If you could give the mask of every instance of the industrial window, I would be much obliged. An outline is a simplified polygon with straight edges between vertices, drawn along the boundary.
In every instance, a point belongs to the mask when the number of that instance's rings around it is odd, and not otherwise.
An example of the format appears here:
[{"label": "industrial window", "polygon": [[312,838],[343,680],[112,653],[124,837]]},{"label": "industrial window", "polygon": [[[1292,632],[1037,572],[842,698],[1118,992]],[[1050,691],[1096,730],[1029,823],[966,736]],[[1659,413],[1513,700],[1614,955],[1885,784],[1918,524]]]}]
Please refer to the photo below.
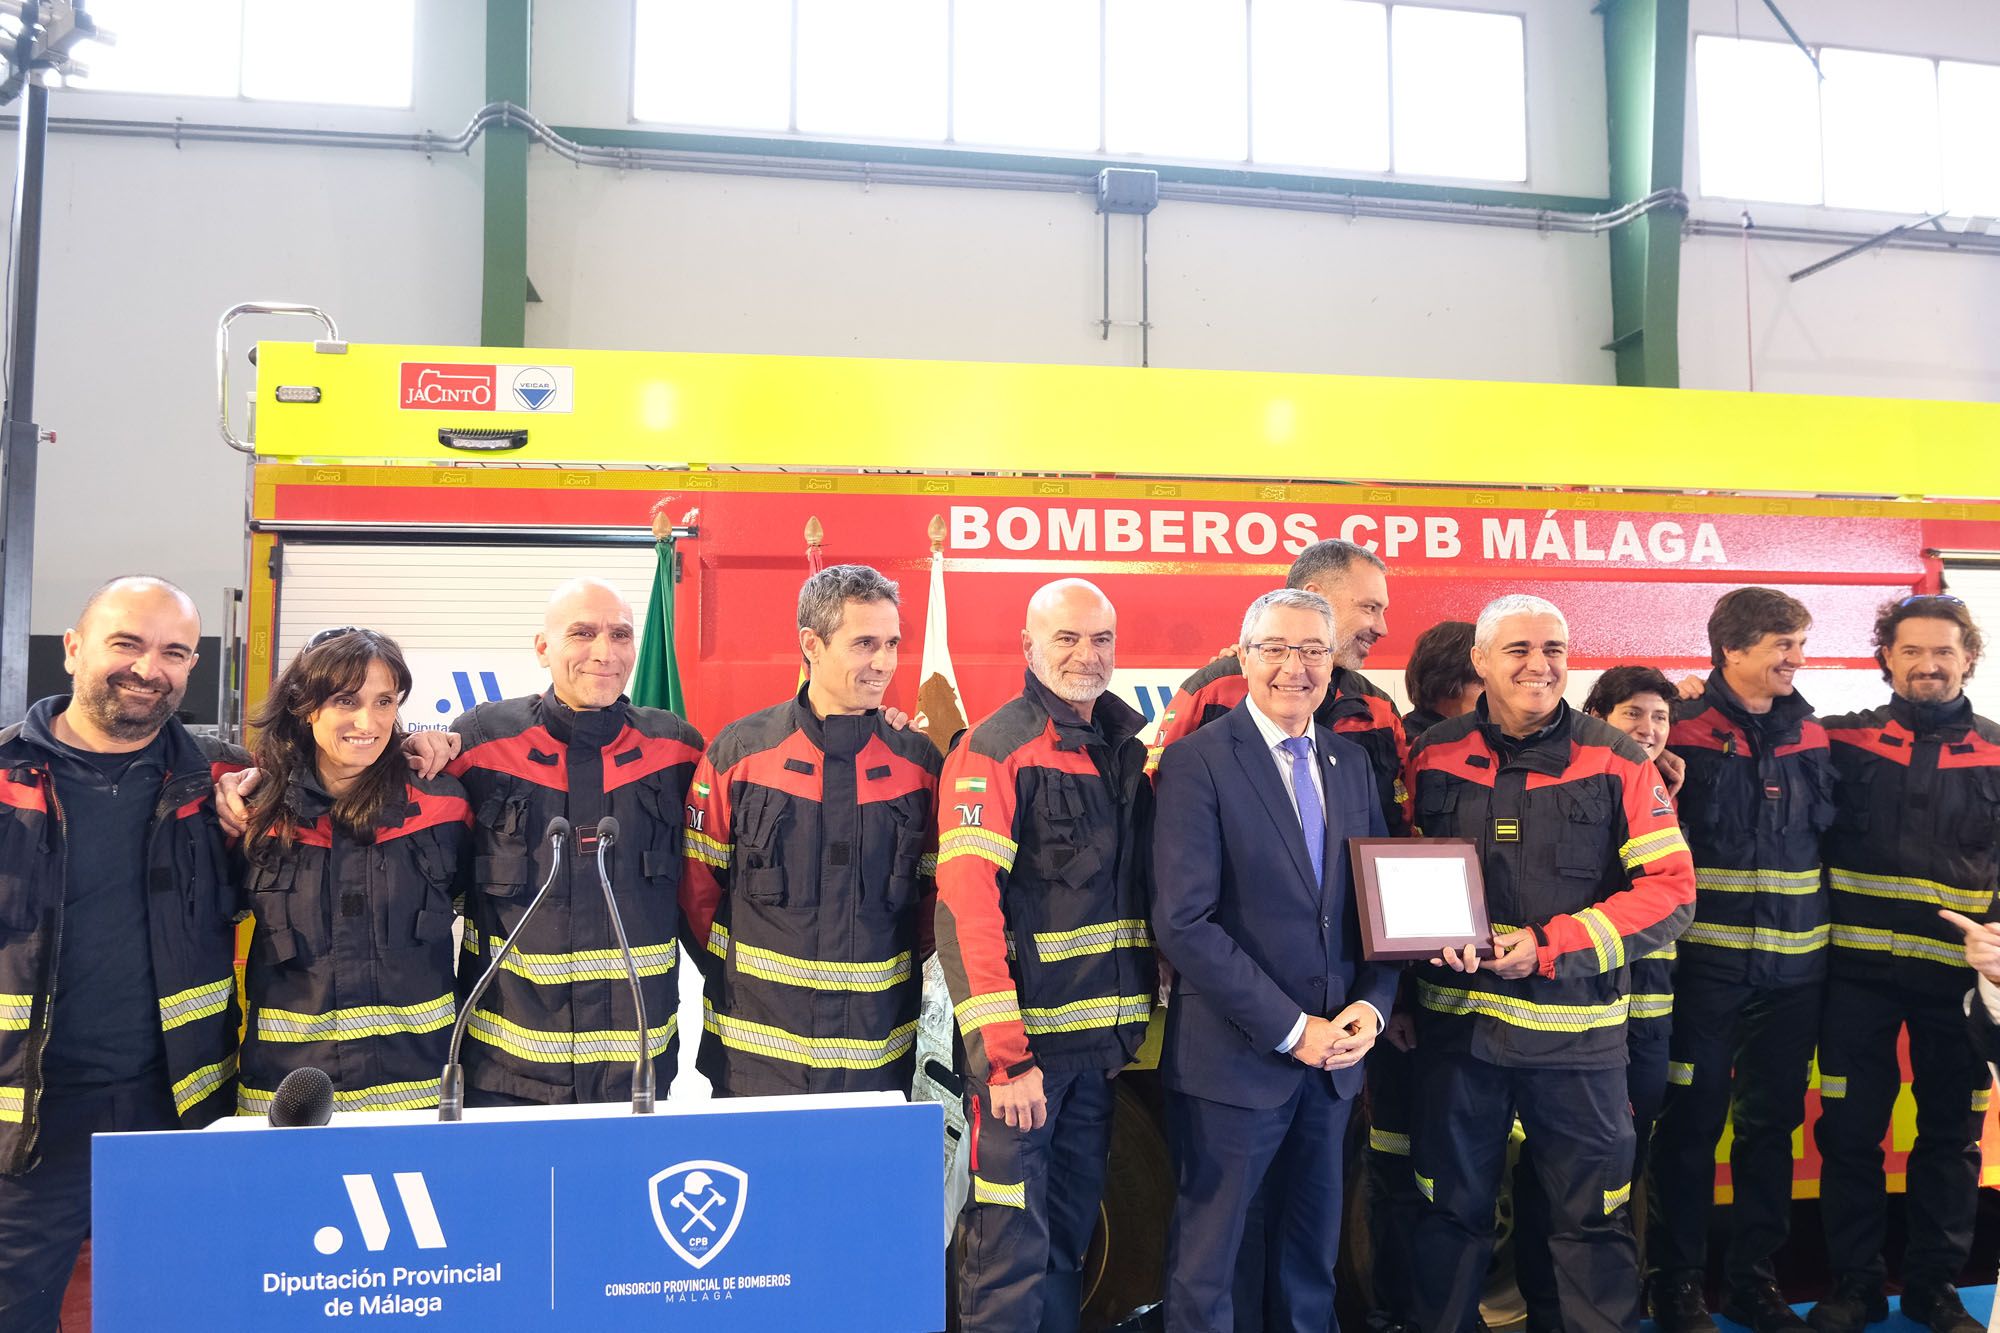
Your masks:
[{"label": "industrial window", "polygon": [[1700,190],[1705,196],[1910,214],[1948,213],[1991,217],[2000,210],[2000,156],[1992,151],[1991,127],[2000,116],[2000,66],[1828,47],[1814,49],[1814,60],[1790,43],[1703,35],[1695,41]]},{"label": "industrial window", "polygon": [[1366,0],[806,0],[635,0],[632,115],[636,121],[688,127],[1254,165],[1508,181],[1527,179],[1524,19],[1518,14]]},{"label": "industrial window", "polygon": [[92,44],[78,52],[87,72],[68,86],[100,91],[379,107],[409,107],[413,99],[415,0],[136,0],[90,0],[86,8],[95,22],[115,37],[115,46]]}]

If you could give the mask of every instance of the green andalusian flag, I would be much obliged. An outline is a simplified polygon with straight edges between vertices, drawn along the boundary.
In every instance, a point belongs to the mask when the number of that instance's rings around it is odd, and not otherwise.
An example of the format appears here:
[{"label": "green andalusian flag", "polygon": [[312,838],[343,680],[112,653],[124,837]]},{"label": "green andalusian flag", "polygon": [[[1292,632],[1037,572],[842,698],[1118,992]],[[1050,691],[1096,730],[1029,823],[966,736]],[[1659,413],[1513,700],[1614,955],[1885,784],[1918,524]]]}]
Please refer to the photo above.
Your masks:
[{"label": "green andalusian flag", "polygon": [[656,543],[657,561],[638,659],[630,689],[630,697],[636,705],[665,708],[684,717],[686,710],[682,681],[674,650],[675,602],[675,549],[671,534]]}]

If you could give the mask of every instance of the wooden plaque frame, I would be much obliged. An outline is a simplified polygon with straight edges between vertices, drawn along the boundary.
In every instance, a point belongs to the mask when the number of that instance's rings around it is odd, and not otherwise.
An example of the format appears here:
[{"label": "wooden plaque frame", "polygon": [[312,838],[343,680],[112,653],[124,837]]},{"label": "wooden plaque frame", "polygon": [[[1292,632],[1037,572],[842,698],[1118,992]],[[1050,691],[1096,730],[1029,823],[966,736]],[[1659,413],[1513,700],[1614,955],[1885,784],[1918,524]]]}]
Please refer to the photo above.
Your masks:
[{"label": "wooden plaque frame", "polygon": [[[1427,961],[1447,949],[1476,944],[1480,958],[1494,957],[1491,926],[1487,910],[1482,872],[1476,843],[1466,839],[1409,837],[1405,838],[1350,838],[1349,842],[1364,957],[1371,961]],[[1473,935],[1393,936],[1386,935],[1379,866],[1382,861],[1415,858],[1453,860],[1463,864]]]}]

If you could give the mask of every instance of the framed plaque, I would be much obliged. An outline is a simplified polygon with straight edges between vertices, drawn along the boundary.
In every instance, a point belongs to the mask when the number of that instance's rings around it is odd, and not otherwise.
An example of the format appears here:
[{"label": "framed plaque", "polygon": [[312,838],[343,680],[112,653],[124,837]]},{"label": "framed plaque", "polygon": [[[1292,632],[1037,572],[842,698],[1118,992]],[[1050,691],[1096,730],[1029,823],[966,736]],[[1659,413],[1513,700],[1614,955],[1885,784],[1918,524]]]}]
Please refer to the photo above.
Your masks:
[{"label": "framed plaque", "polygon": [[1371,961],[1429,960],[1445,949],[1477,945],[1479,958],[1493,957],[1492,937],[1476,843],[1463,838],[1349,838],[1364,957]]}]

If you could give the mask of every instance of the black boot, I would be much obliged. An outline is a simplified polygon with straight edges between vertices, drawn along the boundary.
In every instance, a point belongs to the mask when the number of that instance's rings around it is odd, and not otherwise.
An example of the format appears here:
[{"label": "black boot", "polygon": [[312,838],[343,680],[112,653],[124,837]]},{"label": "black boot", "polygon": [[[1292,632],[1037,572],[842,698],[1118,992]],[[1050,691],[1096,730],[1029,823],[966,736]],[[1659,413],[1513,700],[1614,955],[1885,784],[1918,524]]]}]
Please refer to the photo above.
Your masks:
[{"label": "black boot", "polygon": [[1934,1286],[1906,1288],[1901,1299],[1901,1309],[1904,1316],[1914,1322],[1925,1325],[1935,1333],[1985,1333],[1985,1327],[1967,1313],[1953,1285],[1946,1283]]},{"label": "black boot", "polygon": [[1751,1288],[1733,1289],[1725,1300],[1723,1311],[1725,1316],[1748,1327],[1755,1333],[1778,1333],[1782,1330],[1804,1330],[1811,1326],[1792,1310],[1775,1283],[1765,1282]]},{"label": "black boot", "polygon": [[1887,1300],[1878,1281],[1844,1281],[1832,1296],[1819,1302],[1808,1315],[1808,1326],[1819,1333],[1859,1333],[1868,1325],[1886,1320],[1888,1316]]},{"label": "black boot", "polygon": [[1652,1315],[1660,1333],[1717,1333],[1717,1328],[1705,1304],[1701,1274],[1696,1273],[1656,1274],[1651,1284],[1649,1303]]}]

